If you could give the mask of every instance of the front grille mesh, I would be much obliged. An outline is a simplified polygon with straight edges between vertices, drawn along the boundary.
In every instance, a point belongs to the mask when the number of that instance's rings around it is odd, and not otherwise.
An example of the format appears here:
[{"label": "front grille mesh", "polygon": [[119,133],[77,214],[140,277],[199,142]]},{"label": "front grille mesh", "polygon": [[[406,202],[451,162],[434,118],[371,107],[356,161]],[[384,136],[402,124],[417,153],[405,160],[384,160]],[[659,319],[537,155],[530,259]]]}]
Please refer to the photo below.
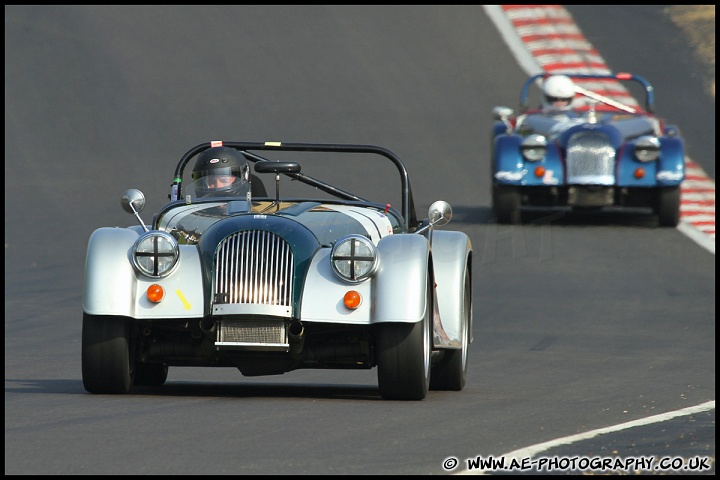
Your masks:
[{"label": "front grille mesh", "polygon": [[257,230],[236,232],[221,241],[216,250],[214,264],[214,302],[228,304],[253,304],[291,306],[292,291],[293,255],[290,246],[281,238],[273,233]]},{"label": "front grille mesh", "polygon": [[238,320],[226,319],[222,321],[218,337],[217,345],[227,345],[264,346],[273,346],[286,347],[288,344],[287,330],[283,320],[270,319],[254,320]]},{"label": "front grille mesh", "polygon": [[566,164],[567,162],[567,180],[569,184],[589,184],[610,185],[614,183],[615,158],[616,152],[606,135],[595,132],[583,132],[572,136],[568,142]]}]

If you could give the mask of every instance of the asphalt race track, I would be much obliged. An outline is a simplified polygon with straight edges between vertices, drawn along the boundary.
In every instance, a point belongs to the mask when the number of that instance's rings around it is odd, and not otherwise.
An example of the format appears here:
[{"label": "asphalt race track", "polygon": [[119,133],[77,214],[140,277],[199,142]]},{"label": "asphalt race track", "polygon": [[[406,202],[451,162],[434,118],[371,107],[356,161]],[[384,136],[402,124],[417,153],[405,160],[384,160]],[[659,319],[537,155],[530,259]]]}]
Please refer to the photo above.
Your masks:
[{"label": "asphalt race track", "polygon": [[[498,226],[490,209],[489,144],[492,106],[515,103],[525,75],[481,6],[5,6],[5,474],[459,474],[468,459],[502,455],[559,439],[704,404],[715,400],[715,257],[677,229],[657,229],[652,219],[633,214],[533,219],[520,226]],[[124,396],[91,395],[83,389],[80,369],[83,267],[88,238],[95,228],[135,224],[119,205],[123,190],[137,187],[147,195],[146,220],[165,203],[177,160],[193,145],[216,139],[229,140],[376,144],[392,150],[406,162],[420,216],[435,199],[450,201],[455,216],[446,228],[466,231],[474,245],[474,328],[467,385],[462,392],[432,392],[420,403],[381,400],[375,371],[297,371],[273,377],[244,377],[235,369],[171,368],[166,386],[139,388]],[[612,69],[636,71],[655,83],[658,113],[678,123],[688,142],[688,154],[714,178],[715,146],[714,99],[702,87],[701,71],[679,29],[666,20],[657,29],[635,28],[661,16],[663,6],[567,7]],[[559,457],[605,457],[710,458],[714,474],[715,409],[607,434],[542,452]],[[451,456],[460,462],[453,468],[442,468]],[[373,171],[360,180],[373,185]]]}]

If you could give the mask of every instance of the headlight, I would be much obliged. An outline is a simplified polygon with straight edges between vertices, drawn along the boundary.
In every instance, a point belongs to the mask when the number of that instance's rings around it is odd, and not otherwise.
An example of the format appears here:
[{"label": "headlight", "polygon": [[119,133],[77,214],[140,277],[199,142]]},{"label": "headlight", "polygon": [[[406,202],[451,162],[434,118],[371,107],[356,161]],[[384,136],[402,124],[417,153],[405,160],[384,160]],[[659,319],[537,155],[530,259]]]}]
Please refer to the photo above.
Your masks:
[{"label": "headlight", "polygon": [[660,142],[658,138],[653,136],[643,136],[636,139],[634,149],[636,158],[642,162],[648,162],[657,160],[660,152]]},{"label": "headlight", "polygon": [[333,270],[340,279],[352,283],[357,283],[365,280],[375,273],[378,263],[376,248],[372,242],[365,237],[357,235],[350,235],[337,241],[333,247],[331,253],[331,262]]},{"label": "headlight", "polygon": [[132,250],[132,258],[135,268],[141,273],[149,277],[158,278],[168,275],[176,265],[179,257],[179,249],[177,241],[170,235],[161,231],[149,231],[142,235],[134,244]]},{"label": "headlight", "polygon": [[536,134],[532,134],[523,139],[521,146],[522,155],[529,161],[540,161],[545,157],[547,150],[547,139],[542,135]]}]

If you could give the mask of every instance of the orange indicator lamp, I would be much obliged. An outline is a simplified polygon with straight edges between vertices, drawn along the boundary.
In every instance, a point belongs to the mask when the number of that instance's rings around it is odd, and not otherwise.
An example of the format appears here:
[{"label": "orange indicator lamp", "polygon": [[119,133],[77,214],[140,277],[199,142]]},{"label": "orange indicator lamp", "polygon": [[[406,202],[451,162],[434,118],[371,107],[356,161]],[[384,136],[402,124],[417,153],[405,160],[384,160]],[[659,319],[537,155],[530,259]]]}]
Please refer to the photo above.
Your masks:
[{"label": "orange indicator lamp", "polygon": [[163,287],[158,284],[153,284],[148,287],[146,292],[148,299],[153,303],[158,303],[163,300],[165,295],[165,291]]},{"label": "orange indicator lamp", "polygon": [[344,296],[343,302],[346,307],[353,310],[358,308],[362,302],[362,298],[359,292],[353,290],[349,290]]}]

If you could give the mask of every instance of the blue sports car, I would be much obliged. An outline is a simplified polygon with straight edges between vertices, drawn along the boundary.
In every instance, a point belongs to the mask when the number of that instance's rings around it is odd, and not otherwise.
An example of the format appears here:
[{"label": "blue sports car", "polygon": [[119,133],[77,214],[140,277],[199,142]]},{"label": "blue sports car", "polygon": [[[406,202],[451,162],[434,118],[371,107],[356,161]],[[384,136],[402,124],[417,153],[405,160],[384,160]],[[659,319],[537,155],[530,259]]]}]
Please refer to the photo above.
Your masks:
[{"label": "blue sports car", "polygon": [[[684,145],[678,128],[665,122],[653,113],[654,94],[652,85],[642,77],[627,73],[605,75],[575,74],[554,75],[544,74],[533,75],[522,85],[520,113],[508,107],[494,107],[493,112],[492,155],[491,168],[493,208],[499,223],[518,223],[523,209],[559,209],[583,212],[613,209],[642,209],[657,216],[659,226],[672,227],[678,225],[680,214],[680,186],[685,176]],[[541,107],[529,107],[530,90],[534,84],[541,88]],[[644,108],[638,105],[624,88],[629,82],[636,91],[642,91],[645,98]]]}]

